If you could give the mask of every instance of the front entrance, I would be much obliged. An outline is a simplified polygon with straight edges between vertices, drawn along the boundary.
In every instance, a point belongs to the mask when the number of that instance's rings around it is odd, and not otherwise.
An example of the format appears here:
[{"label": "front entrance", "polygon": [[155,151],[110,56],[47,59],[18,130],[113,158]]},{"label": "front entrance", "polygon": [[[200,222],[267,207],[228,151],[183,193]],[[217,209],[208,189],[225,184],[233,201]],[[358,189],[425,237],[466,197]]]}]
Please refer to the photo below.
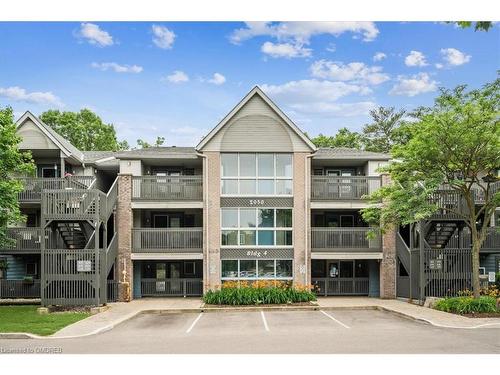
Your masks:
[{"label": "front entrance", "polygon": [[318,295],[369,295],[369,260],[312,260],[312,283],[315,287]]}]

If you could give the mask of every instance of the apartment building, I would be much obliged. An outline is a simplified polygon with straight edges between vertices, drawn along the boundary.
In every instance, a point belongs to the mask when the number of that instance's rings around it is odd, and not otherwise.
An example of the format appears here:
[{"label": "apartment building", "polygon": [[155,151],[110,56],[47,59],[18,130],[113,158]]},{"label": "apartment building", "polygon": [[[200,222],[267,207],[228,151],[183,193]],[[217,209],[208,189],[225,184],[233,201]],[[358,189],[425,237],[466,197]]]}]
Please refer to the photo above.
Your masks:
[{"label": "apartment building", "polygon": [[[160,296],[197,296],[230,280],[284,280],[301,284],[313,284],[318,295],[362,295],[386,298],[407,297],[418,299],[431,295],[442,295],[470,285],[470,237],[461,221],[445,209],[460,202],[444,190],[438,193],[443,208],[427,222],[367,238],[369,229],[359,212],[368,204],[363,197],[390,182],[387,176],[378,174],[378,168],[390,162],[390,155],[343,148],[316,148],[303,132],[256,86],[194,147],[163,147],[117,152],[81,152],[28,111],[18,121],[18,133],[24,138],[20,148],[30,150],[37,166],[37,177],[23,178],[25,188],[18,198],[27,221],[8,231],[14,242],[0,251],[0,257],[7,266],[0,275],[0,298],[41,298],[43,304],[101,304],[111,301]],[[493,226],[498,222],[498,211],[481,255],[481,263],[484,273],[500,271],[500,239]]]}]

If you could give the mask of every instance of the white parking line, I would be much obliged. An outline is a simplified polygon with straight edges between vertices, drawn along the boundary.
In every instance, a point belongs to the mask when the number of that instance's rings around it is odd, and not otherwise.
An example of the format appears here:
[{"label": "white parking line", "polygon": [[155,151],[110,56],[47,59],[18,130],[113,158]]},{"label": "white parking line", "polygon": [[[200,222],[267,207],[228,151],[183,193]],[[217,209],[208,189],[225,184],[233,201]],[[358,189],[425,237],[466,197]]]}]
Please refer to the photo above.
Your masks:
[{"label": "white parking line", "polygon": [[191,332],[191,331],[202,316],[203,313],[200,313],[197,317],[193,322],[189,328],[188,328],[186,332],[187,334]]},{"label": "white parking line", "polygon": [[270,331],[269,327],[267,323],[266,317],[265,316],[264,311],[261,310],[261,315],[263,322],[265,330],[268,332]]},{"label": "white parking line", "polygon": [[319,311],[329,318],[339,324],[345,328],[350,329],[350,327],[343,323],[338,320],[329,314],[322,310]]}]

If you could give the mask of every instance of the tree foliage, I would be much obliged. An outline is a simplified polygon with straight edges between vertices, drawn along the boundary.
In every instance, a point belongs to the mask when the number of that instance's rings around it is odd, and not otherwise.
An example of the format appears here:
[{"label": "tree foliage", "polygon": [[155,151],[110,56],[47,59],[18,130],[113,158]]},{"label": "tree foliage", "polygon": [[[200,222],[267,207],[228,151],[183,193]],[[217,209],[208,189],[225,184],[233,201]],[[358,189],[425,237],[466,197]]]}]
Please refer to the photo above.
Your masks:
[{"label": "tree foliage", "polygon": [[19,208],[18,197],[18,193],[23,190],[23,186],[21,182],[13,178],[16,175],[26,175],[33,174],[35,168],[30,153],[20,151],[19,146],[21,139],[16,133],[16,126],[14,122],[13,112],[11,108],[0,108],[0,248],[10,242],[6,236],[6,230],[7,226],[17,223],[23,219]]},{"label": "tree foliage", "polygon": [[397,144],[405,143],[408,139],[410,135],[407,129],[409,125],[404,119],[407,111],[401,110],[397,110],[393,107],[385,108],[384,106],[370,111],[372,122],[364,126],[362,132],[351,131],[345,127],[340,129],[334,136],[326,136],[321,134],[311,140],[318,147],[345,147],[383,153],[390,153],[393,146]]},{"label": "tree foliage", "polygon": [[141,139],[138,139],[137,142],[138,147],[144,149],[144,148],[159,147],[163,145],[165,141],[165,138],[163,137],[158,136],[153,144],[148,143],[148,142]]},{"label": "tree foliage", "polygon": [[403,126],[404,122],[402,121],[406,113],[405,110],[396,111],[394,107],[384,108],[386,107],[380,107],[369,112],[372,118],[372,123],[364,125],[363,132],[361,138],[365,150],[369,151],[385,153],[390,153],[393,146],[407,141],[407,132],[404,131],[405,127]]},{"label": "tree foliage", "polygon": [[356,132],[352,132],[348,129],[344,127],[339,130],[335,136],[327,136],[320,134],[316,137],[311,140],[317,147],[346,147],[351,148],[360,149],[362,145],[361,142],[361,135]]},{"label": "tree foliage", "polygon": [[58,110],[48,110],[40,115],[40,119],[58,133],[64,137],[79,150],[92,151],[116,151],[130,148],[126,141],[118,142],[115,129],[113,125],[104,123],[101,118],[89,109],[83,109],[79,112],[68,112],[70,111],[61,112]]},{"label": "tree foliage", "polygon": [[459,27],[464,28],[468,28],[472,26],[474,24],[474,30],[477,31],[489,31],[489,29],[493,27],[493,22],[487,21],[480,21],[473,23],[474,22],[468,21],[457,21],[456,23]]},{"label": "tree foliage", "polygon": [[[473,290],[476,298],[479,294],[479,251],[486,237],[488,226],[495,207],[500,205],[499,179],[495,172],[500,166],[500,123],[498,119],[500,111],[500,80],[498,79],[480,89],[467,91],[466,86],[459,86],[453,90],[442,90],[433,107],[418,109],[418,120],[406,129],[412,134],[407,143],[396,145],[392,150],[393,157],[397,160],[384,169],[391,177],[392,184],[381,188],[370,196],[370,200],[373,205],[362,211],[363,219],[371,224],[380,225],[383,230],[389,227],[417,222],[430,217],[439,207],[428,198],[444,185],[458,195],[464,203],[465,209],[453,211],[462,218],[471,231],[472,241]],[[474,197],[478,194],[485,197],[484,205],[476,206]]]}]

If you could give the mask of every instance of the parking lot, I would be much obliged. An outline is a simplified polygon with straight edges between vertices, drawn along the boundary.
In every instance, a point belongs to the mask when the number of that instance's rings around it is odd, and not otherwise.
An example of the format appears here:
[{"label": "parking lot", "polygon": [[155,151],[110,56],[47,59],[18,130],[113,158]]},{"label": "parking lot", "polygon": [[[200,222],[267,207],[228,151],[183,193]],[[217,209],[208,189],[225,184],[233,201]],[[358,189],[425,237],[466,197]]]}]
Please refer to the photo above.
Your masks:
[{"label": "parking lot", "polygon": [[274,311],[182,313],[143,313],[107,332],[92,336],[70,339],[30,340],[0,340],[0,348],[17,348],[46,346],[61,347],[63,353],[332,353],[500,353],[500,329],[453,329],[439,328],[423,323],[413,321],[388,312],[376,310],[320,310],[316,311]]}]

